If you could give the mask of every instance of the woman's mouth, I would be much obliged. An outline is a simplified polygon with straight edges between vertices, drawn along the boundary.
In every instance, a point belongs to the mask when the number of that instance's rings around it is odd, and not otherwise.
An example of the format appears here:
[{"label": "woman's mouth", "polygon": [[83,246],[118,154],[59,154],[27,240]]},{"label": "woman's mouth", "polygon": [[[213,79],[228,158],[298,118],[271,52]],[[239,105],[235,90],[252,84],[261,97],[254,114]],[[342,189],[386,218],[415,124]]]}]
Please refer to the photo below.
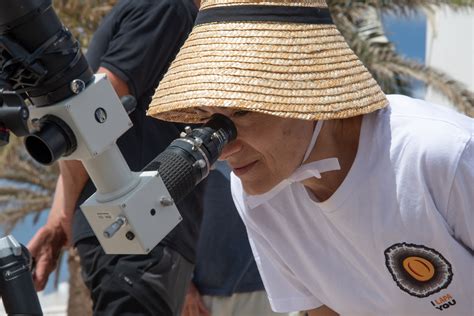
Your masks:
[{"label": "woman's mouth", "polygon": [[248,164],[238,167],[233,167],[233,171],[235,175],[239,177],[245,174],[251,170],[255,165],[258,161],[255,161]]}]

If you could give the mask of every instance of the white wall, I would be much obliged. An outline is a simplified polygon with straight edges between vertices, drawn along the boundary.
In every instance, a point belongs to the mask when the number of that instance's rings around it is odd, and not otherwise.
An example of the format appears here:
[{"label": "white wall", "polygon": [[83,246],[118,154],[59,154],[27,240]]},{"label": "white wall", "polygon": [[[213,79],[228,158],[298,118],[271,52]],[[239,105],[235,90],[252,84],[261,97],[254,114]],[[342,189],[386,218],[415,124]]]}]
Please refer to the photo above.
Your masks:
[{"label": "white wall", "polygon": [[[446,8],[437,10],[432,14],[428,14],[428,18],[426,52],[426,64],[441,70],[455,79],[464,83],[469,90],[474,91],[474,10],[467,10],[456,12]],[[449,102],[432,88],[428,88],[426,98],[426,100],[436,103],[445,104],[449,104]]]}]

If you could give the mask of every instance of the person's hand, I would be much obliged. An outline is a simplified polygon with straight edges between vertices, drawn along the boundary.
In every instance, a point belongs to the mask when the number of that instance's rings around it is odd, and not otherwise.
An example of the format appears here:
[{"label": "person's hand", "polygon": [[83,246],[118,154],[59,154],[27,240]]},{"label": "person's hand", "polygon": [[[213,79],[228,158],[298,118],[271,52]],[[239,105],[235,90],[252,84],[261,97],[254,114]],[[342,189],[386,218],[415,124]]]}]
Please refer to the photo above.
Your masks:
[{"label": "person's hand", "polygon": [[199,292],[192,282],[191,283],[185,298],[185,302],[183,307],[182,316],[212,316],[204,305]]},{"label": "person's hand", "polygon": [[38,292],[44,289],[50,274],[56,267],[58,263],[59,256],[63,247],[67,245],[67,238],[62,225],[55,225],[47,224],[39,229],[29,243],[27,247],[35,261],[36,265],[32,275],[35,287]]}]

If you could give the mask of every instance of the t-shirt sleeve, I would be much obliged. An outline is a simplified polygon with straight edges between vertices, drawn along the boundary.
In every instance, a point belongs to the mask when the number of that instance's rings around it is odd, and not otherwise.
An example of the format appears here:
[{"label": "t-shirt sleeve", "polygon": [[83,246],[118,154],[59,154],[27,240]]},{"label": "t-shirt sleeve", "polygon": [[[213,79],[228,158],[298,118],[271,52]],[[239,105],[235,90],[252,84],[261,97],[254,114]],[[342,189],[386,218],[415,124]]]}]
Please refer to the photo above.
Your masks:
[{"label": "t-shirt sleeve", "polygon": [[240,180],[233,174],[231,174],[231,190],[235,205],[245,224],[253,254],[273,311],[284,313],[313,309],[323,305],[297,278],[294,274],[284,263],[276,251],[271,246],[266,239],[262,236],[245,215],[247,211],[244,200],[244,192]]},{"label": "t-shirt sleeve", "polygon": [[449,196],[447,212],[447,221],[453,231],[454,237],[466,247],[474,253],[474,135],[471,135],[471,139],[467,144],[460,158]]},{"label": "t-shirt sleeve", "polygon": [[254,256],[258,268],[267,293],[270,304],[274,311],[284,313],[314,309],[323,305],[317,298],[312,295],[309,291],[296,277],[292,271],[288,268],[271,247],[262,237],[248,229],[249,240]]},{"label": "t-shirt sleeve", "polygon": [[145,89],[150,88],[150,83],[159,82],[161,74],[165,72],[185,38],[185,34],[190,30],[192,21],[184,10],[177,4],[173,4],[173,1],[163,1],[159,3],[144,1],[130,1],[117,16],[116,29],[109,43],[107,50],[101,59],[100,65],[113,72],[128,84],[133,95],[138,96],[142,95]]}]

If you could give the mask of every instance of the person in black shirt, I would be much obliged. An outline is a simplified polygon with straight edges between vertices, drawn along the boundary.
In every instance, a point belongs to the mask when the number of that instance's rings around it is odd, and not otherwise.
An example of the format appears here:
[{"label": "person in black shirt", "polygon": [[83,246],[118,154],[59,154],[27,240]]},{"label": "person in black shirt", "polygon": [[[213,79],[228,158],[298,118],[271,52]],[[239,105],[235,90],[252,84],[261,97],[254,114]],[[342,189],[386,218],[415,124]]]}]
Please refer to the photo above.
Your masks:
[{"label": "person in black shirt", "polygon": [[[35,235],[28,246],[37,263],[33,277],[38,290],[43,289],[50,274],[56,266],[60,250],[67,245],[76,246],[80,255],[84,279],[92,294],[94,315],[179,315],[188,284],[191,278],[202,211],[199,187],[177,207],[184,219],[149,255],[105,255],[78,206],[96,191],[80,161],[60,161],[60,171],[53,203],[47,223]],[[96,72],[105,73],[119,96],[132,95],[137,99],[137,108],[130,115],[134,126],[118,139],[118,145],[132,171],[139,171],[168,146],[173,139],[177,138],[183,126],[154,119],[146,116],[146,110],[156,87],[192,28],[199,1],[187,0],[121,0],[104,19],[94,36],[86,55],[91,66]]]}]

